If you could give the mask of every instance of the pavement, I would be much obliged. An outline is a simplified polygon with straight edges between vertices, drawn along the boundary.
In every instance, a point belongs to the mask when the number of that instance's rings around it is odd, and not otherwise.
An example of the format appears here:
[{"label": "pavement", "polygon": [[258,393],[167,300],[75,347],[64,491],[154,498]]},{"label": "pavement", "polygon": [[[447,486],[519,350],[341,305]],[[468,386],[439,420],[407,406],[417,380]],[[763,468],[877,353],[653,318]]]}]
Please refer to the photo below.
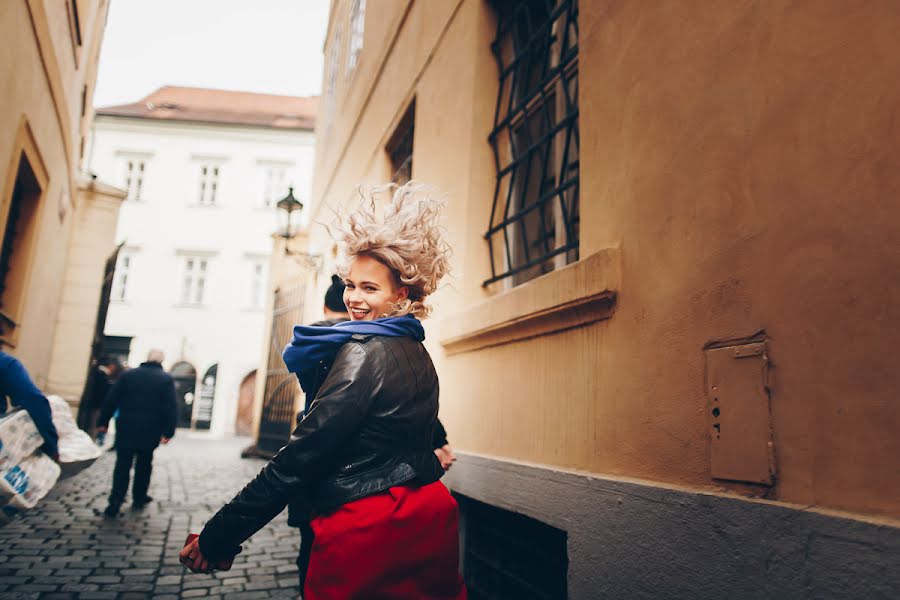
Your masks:
[{"label": "pavement", "polygon": [[39,504],[0,529],[0,599],[161,599],[191,598],[240,600],[299,597],[295,561],[300,541],[297,530],[286,525],[286,510],[247,542],[230,571],[210,574],[192,574],[179,564],[178,555],[189,532],[199,533],[206,521],[256,475],[266,462],[258,459],[240,459],[240,450],[251,443],[248,438],[213,439],[204,434],[179,431],[171,443],[156,450],[149,493],[155,500],[142,510],[131,510],[129,497],[116,520],[102,517],[111,483],[115,452],[107,452],[88,469],[59,483]]}]

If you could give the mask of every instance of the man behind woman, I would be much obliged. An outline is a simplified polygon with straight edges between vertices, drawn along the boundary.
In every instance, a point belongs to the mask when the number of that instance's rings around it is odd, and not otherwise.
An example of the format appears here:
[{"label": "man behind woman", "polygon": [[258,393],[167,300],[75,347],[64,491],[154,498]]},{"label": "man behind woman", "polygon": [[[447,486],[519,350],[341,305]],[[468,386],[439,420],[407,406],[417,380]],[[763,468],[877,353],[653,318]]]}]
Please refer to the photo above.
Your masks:
[{"label": "man behind woman", "polygon": [[[298,326],[283,358],[313,402],[287,444],[255,478],[208,522],[200,536],[182,549],[181,562],[198,573],[226,566],[240,550],[240,544],[277,515],[292,498],[305,502],[314,536],[303,594],[304,599],[369,597],[463,599],[467,595],[458,570],[458,509],[447,489],[438,481],[445,471],[434,447],[438,408],[438,378],[424,344],[424,330],[419,320],[431,312],[425,301],[449,269],[449,250],[438,223],[441,205],[412,183],[374,189],[360,207],[335,224],[345,260],[340,272],[346,285],[343,298],[351,320],[328,327]],[[393,192],[382,219],[376,214],[375,195]]]}]

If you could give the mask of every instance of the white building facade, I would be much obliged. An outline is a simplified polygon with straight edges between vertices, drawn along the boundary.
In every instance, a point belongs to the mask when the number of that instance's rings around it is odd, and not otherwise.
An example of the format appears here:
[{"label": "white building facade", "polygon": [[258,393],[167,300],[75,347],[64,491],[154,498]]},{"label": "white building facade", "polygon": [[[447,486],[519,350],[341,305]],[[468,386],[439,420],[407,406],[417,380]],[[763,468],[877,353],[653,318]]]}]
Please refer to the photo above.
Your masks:
[{"label": "white building facade", "polygon": [[295,196],[305,200],[310,190],[314,151],[315,98],[292,98],[243,93],[166,87],[132,105],[97,110],[88,168],[105,180],[118,183],[130,194],[122,207],[117,233],[120,249],[105,329],[107,340],[129,341],[128,364],[136,367],[153,347],[166,352],[165,368],[175,376],[179,406],[179,426],[211,430],[212,434],[249,433],[248,410],[252,403],[252,385],[263,344],[269,258],[273,233],[279,228],[275,204],[293,185]]}]

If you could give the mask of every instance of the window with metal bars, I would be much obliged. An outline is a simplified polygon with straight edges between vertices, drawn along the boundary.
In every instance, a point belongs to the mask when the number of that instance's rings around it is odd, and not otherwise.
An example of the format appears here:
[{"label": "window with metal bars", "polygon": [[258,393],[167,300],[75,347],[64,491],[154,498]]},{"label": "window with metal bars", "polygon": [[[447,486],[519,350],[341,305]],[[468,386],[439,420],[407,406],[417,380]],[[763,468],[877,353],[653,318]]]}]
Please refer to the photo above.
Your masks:
[{"label": "window with metal bars", "polygon": [[568,571],[568,538],[566,532],[534,519],[459,495],[454,495],[459,504],[461,515],[460,525],[463,544],[462,569],[468,592],[470,600],[563,600],[568,597],[567,581]]},{"label": "window with metal bars", "polygon": [[493,129],[488,137],[494,153],[497,175],[490,221],[486,234],[491,264],[491,277],[482,282],[484,286],[503,280],[517,285],[577,260],[579,241],[579,173],[577,0],[491,0],[498,14],[498,27],[492,50],[499,68],[499,89]]},{"label": "window with metal bars", "polygon": [[402,118],[386,147],[391,165],[391,182],[401,185],[410,181],[412,174],[413,146],[415,115],[415,102],[413,102]]}]

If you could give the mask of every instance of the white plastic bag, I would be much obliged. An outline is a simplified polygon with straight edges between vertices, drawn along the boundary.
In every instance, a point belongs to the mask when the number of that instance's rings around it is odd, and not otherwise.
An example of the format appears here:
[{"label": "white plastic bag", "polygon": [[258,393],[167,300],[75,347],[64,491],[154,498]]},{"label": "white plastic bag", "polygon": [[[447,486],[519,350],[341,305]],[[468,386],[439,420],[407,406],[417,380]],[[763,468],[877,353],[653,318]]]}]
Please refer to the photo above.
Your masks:
[{"label": "white plastic bag", "polygon": [[71,409],[66,401],[58,396],[52,395],[48,397],[52,413],[52,419],[59,437],[59,458],[62,469],[62,478],[70,477],[91,465],[102,454],[102,450],[95,444],[88,434],[79,428],[73,417]]}]

